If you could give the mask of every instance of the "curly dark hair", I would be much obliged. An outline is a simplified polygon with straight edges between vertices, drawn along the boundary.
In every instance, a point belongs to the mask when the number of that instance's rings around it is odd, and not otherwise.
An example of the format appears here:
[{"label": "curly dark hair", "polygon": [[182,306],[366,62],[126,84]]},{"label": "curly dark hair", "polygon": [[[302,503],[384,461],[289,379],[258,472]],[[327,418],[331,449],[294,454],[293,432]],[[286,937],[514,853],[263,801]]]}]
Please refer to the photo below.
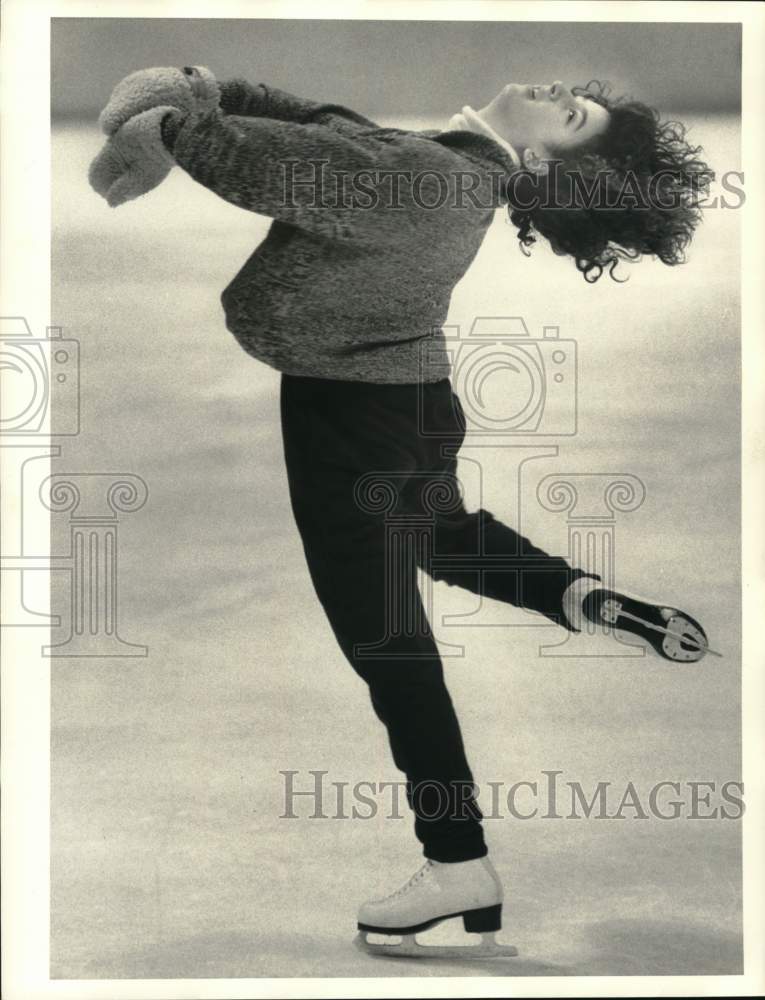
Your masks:
[{"label": "curly dark hair", "polygon": [[[653,255],[669,266],[685,262],[685,250],[701,217],[700,201],[706,196],[715,174],[699,156],[703,149],[686,142],[684,125],[674,121],[661,122],[657,110],[627,97],[611,99],[609,85],[591,80],[586,87],[576,87],[571,91],[608,109],[610,120],[605,133],[573,151],[557,153],[547,176],[515,175],[514,193],[509,193],[509,220],[517,227],[520,247],[527,256],[538,234],[547,239],[556,255],[570,255],[587,282],[596,282],[607,267],[611,278],[620,260],[639,261],[644,254]],[[526,189],[523,198],[517,196],[525,181]],[[529,201],[529,190],[537,192]],[[540,198],[540,184],[545,190]]]}]

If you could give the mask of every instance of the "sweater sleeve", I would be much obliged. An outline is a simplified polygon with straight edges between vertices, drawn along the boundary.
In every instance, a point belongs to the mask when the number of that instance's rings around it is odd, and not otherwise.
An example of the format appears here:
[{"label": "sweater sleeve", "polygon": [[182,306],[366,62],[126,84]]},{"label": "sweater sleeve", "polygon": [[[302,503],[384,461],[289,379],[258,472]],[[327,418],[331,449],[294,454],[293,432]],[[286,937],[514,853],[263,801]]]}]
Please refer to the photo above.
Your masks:
[{"label": "sweater sleeve", "polygon": [[220,83],[221,96],[220,107],[226,114],[250,117],[265,117],[279,120],[306,123],[313,121],[330,124],[333,115],[366,127],[378,127],[375,122],[341,105],[325,103],[293,95],[285,91],[261,83],[254,85],[242,78],[235,78]]},{"label": "sweater sleeve", "polygon": [[226,114],[250,117],[266,117],[289,121],[302,122],[309,119],[313,110],[320,105],[316,102],[291,95],[261,83],[254,85],[240,77],[220,83],[221,96],[220,107]]},{"label": "sweater sleeve", "polygon": [[162,123],[163,143],[172,153],[177,164],[196,180],[225,200],[244,209],[268,216],[329,238],[350,240],[362,238],[361,216],[367,214],[353,203],[353,198],[338,181],[338,174],[373,170],[377,161],[372,151],[348,136],[319,124],[302,124],[269,118],[228,115],[217,109],[209,112],[168,112]]}]

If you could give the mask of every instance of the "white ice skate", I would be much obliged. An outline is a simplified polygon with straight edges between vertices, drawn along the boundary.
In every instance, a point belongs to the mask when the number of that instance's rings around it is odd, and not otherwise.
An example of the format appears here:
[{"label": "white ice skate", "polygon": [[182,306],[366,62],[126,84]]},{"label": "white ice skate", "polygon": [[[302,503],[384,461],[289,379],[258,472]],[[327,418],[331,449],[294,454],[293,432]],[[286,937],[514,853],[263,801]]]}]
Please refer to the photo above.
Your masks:
[{"label": "white ice skate", "polygon": [[[430,860],[402,887],[387,897],[365,903],[359,911],[356,944],[369,954],[423,958],[460,958],[513,957],[517,955],[517,948],[496,942],[495,934],[501,927],[503,891],[498,875],[487,856],[465,862],[443,863]],[[414,935],[454,917],[461,917],[466,931],[482,934],[478,944],[449,946],[420,944]],[[369,941],[369,933],[401,938],[400,942],[378,944]]]},{"label": "white ice skate", "polygon": [[571,626],[577,631],[583,631],[589,622],[613,631],[616,637],[629,641],[628,635],[635,636],[660,657],[676,662],[697,662],[708,652],[716,656],[723,655],[709,648],[707,636],[699,622],[685,612],[630,593],[605,587],[601,581],[588,577],[580,577],[569,586],[563,595],[563,610]]}]

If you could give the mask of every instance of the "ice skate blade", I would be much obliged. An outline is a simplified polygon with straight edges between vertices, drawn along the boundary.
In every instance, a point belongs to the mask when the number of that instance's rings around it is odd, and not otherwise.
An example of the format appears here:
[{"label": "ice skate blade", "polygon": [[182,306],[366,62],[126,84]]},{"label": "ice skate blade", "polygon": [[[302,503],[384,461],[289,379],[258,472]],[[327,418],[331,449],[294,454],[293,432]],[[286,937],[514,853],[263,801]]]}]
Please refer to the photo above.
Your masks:
[{"label": "ice skate blade", "polygon": [[381,944],[369,942],[367,932],[358,932],[353,943],[365,953],[375,956],[423,959],[432,959],[471,960],[487,958],[518,957],[517,947],[497,943],[493,932],[482,933],[480,943],[473,945],[423,945],[417,942],[415,934],[401,935],[401,941],[388,944]]},{"label": "ice skate blade", "polygon": [[691,632],[676,632],[671,629],[655,625],[640,617],[627,612],[620,608],[618,612],[619,616],[635,621],[652,630],[666,635],[675,639],[680,643],[693,646],[695,651],[699,654],[696,660],[688,660],[692,662],[697,662],[707,653],[722,658],[723,654],[711,648],[701,639],[695,637]]}]

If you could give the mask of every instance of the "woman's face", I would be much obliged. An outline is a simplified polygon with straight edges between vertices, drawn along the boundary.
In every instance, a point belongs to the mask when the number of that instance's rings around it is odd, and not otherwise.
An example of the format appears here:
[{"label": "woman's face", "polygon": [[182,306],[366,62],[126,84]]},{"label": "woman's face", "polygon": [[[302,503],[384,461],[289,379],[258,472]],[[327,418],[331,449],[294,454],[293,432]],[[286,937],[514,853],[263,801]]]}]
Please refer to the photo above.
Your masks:
[{"label": "woman's face", "polygon": [[557,81],[549,85],[532,85],[508,84],[479,114],[498,134],[519,150],[532,150],[541,158],[551,158],[555,151],[572,150],[605,132],[609,119],[609,111],[593,100],[580,96],[575,96],[561,83]]}]

